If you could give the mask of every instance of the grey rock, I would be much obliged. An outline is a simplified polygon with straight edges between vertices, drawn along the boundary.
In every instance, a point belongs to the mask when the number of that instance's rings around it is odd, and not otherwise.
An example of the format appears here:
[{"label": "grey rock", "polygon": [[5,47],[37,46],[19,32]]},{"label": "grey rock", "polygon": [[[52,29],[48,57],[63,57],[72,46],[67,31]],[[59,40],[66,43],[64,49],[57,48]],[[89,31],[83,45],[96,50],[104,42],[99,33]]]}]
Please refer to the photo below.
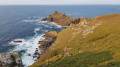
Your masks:
[{"label": "grey rock", "polygon": [[0,56],[0,67],[24,67],[22,63],[22,60],[20,56],[19,52],[15,51],[8,53],[1,53]]}]

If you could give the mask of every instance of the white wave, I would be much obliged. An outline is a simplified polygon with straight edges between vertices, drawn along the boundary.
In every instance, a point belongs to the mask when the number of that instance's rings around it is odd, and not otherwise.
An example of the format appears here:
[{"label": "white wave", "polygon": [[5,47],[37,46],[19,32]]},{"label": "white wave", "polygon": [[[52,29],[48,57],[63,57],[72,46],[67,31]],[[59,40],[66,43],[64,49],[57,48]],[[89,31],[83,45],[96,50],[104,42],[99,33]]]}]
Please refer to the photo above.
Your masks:
[{"label": "white wave", "polygon": [[23,20],[23,22],[36,22],[33,20]]},{"label": "white wave", "polygon": [[[49,25],[40,24],[42,23],[48,23],[48,21],[41,21],[37,22],[40,23],[37,25],[45,25],[43,26],[47,27],[54,28],[49,26]],[[53,25],[57,27],[58,28],[64,27],[60,25],[58,25],[58,24],[54,22],[50,22],[51,25],[53,26]]]},{"label": "white wave", "polygon": [[58,28],[64,27],[63,26],[56,24],[58,23],[52,22],[50,23],[54,25]]},{"label": "white wave", "polygon": [[37,30],[38,31],[42,28],[37,27],[39,28],[35,28],[34,33],[37,34]]},{"label": "white wave", "polygon": [[43,30],[44,32],[48,32],[50,30]]},{"label": "white wave", "polygon": [[[23,42],[19,43],[15,43],[12,41],[9,43],[15,45],[15,48],[10,51],[19,51],[23,54],[21,55],[22,57],[21,56],[23,63],[25,66],[23,67],[27,67],[31,65],[35,62],[36,59],[33,58],[33,56],[35,52],[36,48],[40,49],[38,48],[39,46],[38,42],[42,40],[44,40],[44,38],[42,36],[45,34],[40,35],[39,36],[37,32],[41,30],[41,31],[45,32],[43,33],[50,31],[48,30],[42,30],[42,27],[39,27],[35,28],[33,32],[35,33],[35,36],[29,38],[23,39],[16,39],[14,40],[19,40]],[[46,21],[40,21],[40,19],[26,19],[22,21],[27,22],[37,22],[34,24],[41,25],[42,25],[46,27],[53,28],[60,28],[63,26],[57,25],[57,24],[53,22],[49,23]],[[40,54],[40,51],[39,52]]]},{"label": "white wave", "polygon": [[[11,51],[24,51],[25,49],[25,53],[22,53],[22,61],[25,66],[26,67],[32,65],[35,61],[34,57],[33,59],[33,55],[35,52],[36,48],[38,48],[39,47],[38,42],[44,39],[42,36],[43,35],[38,35],[36,36],[35,36],[29,39],[22,39],[22,43],[20,44],[16,44],[17,46]],[[39,52],[40,54],[40,51]],[[28,56],[29,55],[31,56]]]},{"label": "white wave", "polygon": [[47,23],[47,21],[39,21],[39,23]]},{"label": "white wave", "polygon": [[39,22],[41,20],[39,19],[26,19],[22,20],[22,22]]}]

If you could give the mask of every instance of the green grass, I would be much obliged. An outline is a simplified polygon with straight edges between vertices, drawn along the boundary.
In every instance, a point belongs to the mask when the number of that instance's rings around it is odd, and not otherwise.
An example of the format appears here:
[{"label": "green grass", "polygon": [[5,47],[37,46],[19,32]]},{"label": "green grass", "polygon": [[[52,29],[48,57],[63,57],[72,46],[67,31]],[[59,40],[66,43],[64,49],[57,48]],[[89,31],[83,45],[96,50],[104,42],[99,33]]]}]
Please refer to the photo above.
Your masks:
[{"label": "green grass", "polygon": [[105,62],[110,60],[113,59],[112,56],[113,54],[109,52],[106,51],[106,52],[95,53],[93,52],[82,53],[77,55],[71,56],[56,62],[45,67],[98,67],[99,65],[99,63]]},{"label": "green grass", "polygon": [[[66,29],[62,30],[58,35],[57,39],[54,46],[51,48],[34,63],[31,67],[40,67],[45,64],[46,64],[46,60],[53,60],[57,58],[58,57],[54,58],[54,57],[60,54],[65,53],[71,53],[74,55],[66,58],[64,57],[58,59],[60,60],[56,60],[49,65],[47,66],[50,67],[120,67],[120,33],[120,14],[110,14],[112,15],[107,15],[99,16],[94,18],[88,19],[85,21],[89,22],[84,26],[80,24],[74,25],[72,25]],[[88,35],[83,36],[83,32],[87,29],[93,28],[91,27],[98,25],[96,24],[100,24],[99,26],[92,30],[91,29],[92,33],[86,34]],[[68,48],[67,49],[67,50],[64,49]]]}]

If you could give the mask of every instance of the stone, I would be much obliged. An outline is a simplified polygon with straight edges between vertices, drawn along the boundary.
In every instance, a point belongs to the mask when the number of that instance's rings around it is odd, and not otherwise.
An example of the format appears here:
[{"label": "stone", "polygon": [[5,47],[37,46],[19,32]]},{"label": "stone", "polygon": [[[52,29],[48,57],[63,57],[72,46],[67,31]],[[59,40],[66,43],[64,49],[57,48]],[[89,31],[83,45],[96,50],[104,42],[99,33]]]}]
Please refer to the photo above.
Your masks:
[{"label": "stone", "polygon": [[0,54],[0,67],[24,67],[22,63],[22,60],[19,53],[20,52],[14,51],[9,53],[4,53]]},{"label": "stone", "polygon": [[16,43],[21,43],[23,41],[19,40],[16,40],[12,42]]},{"label": "stone", "polygon": [[35,52],[33,56],[33,57],[35,60],[35,62],[38,58],[39,60],[40,54],[38,51],[38,48],[36,48]]}]

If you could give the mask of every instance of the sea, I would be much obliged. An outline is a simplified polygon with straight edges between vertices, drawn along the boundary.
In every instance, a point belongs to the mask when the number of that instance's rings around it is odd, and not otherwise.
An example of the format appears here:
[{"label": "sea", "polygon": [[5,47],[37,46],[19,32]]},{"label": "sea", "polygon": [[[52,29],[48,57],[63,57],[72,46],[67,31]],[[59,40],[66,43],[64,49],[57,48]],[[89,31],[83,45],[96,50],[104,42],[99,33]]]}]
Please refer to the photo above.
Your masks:
[{"label": "sea", "polygon": [[[47,32],[52,31],[56,31],[60,32],[61,30],[67,28],[62,26],[61,26],[54,23],[54,22],[40,21],[42,18],[46,18],[47,17],[55,11],[55,10],[59,12],[64,13],[69,16],[73,18],[84,17],[90,18],[102,15],[111,14],[120,14],[120,5],[0,5],[0,53],[8,52],[13,51],[20,51],[21,55],[22,61],[25,66],[26,67],[33,64],[36,61],[33,59],[33,55],[36,49],[39,45],[38,46],[38,41],[40,41],[44,39],[42,36]],[[20,40],[23,42],[21,43],[13,43],[13,40]],[[27,55],[30,54],[30,56]]]}]

